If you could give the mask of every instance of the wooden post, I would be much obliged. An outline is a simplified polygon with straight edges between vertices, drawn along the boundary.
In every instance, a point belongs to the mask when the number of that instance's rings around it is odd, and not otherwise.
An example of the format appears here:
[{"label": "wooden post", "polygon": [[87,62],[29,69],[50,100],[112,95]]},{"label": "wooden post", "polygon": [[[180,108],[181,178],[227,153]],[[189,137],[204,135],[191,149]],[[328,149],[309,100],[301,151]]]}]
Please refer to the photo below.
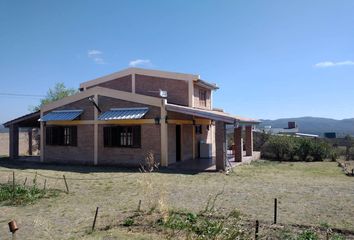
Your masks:
[{"label": "wooden post", "polygon": [[137,211],[140,212],[141,210],[141,200],[139,200],[138,207]]},{"label": "wooden post", "polygon": [[25,186],[27,181],[27,177],[26,177],[23,184]]},{"label": "wooden post", "polygon": [[15,173],[13,170],[13,177],[12,181],[13,179],[12,185],[13,199],[15,198]]},{"label": "wooden post", "polygon": [[96,221],[98,213],[99,207],[97,207],[96,210],[93,223],[92,227],[92,231],[94,231],[96,223]]},{"label": "wooden post", "polygon": [[45,178],[43,190],[46,190],[46,182],[47,180]]},{"label": "wooden post", "polygon": [[32,132],[32,128],[28,129],[28,153],[31,157],[33,154],[33,144],[32,137],[33,139]]},{"label": "wooden post", "polygon": [[255,240],[259,239],[258,238],[259,228],[259,222],[260,221],[256,220],[255,233]]},{"label": "wooden post", "polygon": [[277,222],[277,198],[275,198],[274,201],[274,224],[278,223]]},{"label": "wooden post", "polygon": [[67,192],[68,195],[69,193],[69,188],[64,174],[63,177],[65,184]]}]

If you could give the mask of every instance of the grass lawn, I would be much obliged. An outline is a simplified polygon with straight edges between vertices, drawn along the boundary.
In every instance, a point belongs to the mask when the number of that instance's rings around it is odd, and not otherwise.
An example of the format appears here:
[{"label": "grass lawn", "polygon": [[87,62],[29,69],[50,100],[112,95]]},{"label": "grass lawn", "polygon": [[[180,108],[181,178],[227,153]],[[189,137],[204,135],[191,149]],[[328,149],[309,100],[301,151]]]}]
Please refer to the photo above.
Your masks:
[{"label": "grass lawn", "polygon": [[209,196],[214,196],[223,189],[223,193],[217,198],[216,207],[220,213],[227,213],[235,209],[239,210],[250,220],[257,220],[271,222],[273,218],[273,199],[278,197],[278,221],[283,224],[298,224],[318,226],[322,225],[354,231],[354,178],[345,176],[335,162],[298,163],[256,162],[250,165],[245,165],[238,167],[229,176],[218,173],[182,174],[174,173],[160,173],[144,174],[137,172],[124,171],[112,168],[72,167],[27,164],[17,165],[8,164],[8,161],[0,161],[0,183],[4,183],[11,179],[13,169],[16,174],[16,180],[22,183],[27,176],[29,185],[37,172],[37,185],[45,184],[43,180],[47,179],[47,188],[53,188],[65,191],[65,185],[62,179],[63,173],[67,178],[70,190],[69,194],[62,193],[58,197],[39,200],[37,203],[24,206],[0,206],[0,236],[8,236],[8,228],[7,223],[15,218],[20,228],[17,234],[19,239],[100,239],[106,237],[110,239],[162,239],[155,233],[147,234],[130,232],[120,227],[88,234],[91,227],[96,206],[100,207],[96,228],[102,229],[114,224],[132,211],[137,210],[138,201],[142,200],[141,209],[146,210],[152,208],[157,204],[163,208],[199,212],[205,208]]}]

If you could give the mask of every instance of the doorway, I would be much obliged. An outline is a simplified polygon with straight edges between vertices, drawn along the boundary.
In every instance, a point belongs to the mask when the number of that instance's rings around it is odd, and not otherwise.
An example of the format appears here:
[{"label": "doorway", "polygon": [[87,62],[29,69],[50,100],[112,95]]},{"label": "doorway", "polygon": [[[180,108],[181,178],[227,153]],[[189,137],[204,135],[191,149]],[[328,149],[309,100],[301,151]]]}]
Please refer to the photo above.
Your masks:
[{"label": "doorway", "polygon": [[181,161],[181,125],[176,125],[176,161],[179,162]]}]

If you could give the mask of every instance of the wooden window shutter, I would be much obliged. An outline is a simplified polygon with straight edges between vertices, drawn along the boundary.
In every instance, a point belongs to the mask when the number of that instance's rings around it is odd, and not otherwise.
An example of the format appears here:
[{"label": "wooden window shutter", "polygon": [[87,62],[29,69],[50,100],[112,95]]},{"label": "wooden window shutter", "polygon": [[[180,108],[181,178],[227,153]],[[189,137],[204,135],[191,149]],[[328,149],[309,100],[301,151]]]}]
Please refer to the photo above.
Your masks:
[{"label": "wooden window shutter", "polygon": [[108,147],[112,146],[112,143],[111,139],[112,141],[111,130],[113,128],[109,127],[105,127],[103,128],[104,132],[104,146]]},{"label": "wooden window shutter", "polygon": [[133,134],[132,134],[133,136],[133,147],[140,148],[141,146],[141,126],[135,126],[132,128]]},{"label": "wooden window shutter", "polygon": [[47,145],[51,145],[52,143],[52,128],[50,127],[46,127],[46,143]]},{"label": "wooden window shutter", "polygon": [[77,146],[77,128],[78,127],[75,126],[71,127],[70,131],[70,135],[71,139],[70,138],[71,142],[70,140],[72,146]]}]

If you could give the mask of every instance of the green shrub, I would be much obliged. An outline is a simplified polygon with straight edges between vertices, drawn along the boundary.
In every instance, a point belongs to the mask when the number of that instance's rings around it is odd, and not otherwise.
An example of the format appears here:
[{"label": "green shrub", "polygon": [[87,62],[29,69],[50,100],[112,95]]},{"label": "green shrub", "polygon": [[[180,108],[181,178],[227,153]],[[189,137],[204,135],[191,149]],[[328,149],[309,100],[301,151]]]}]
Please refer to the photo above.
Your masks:
[{"label": "green shrub", "polygon": [[6,205],[23,205],[33,203],[38,200],[45,197],[55,196],[59,194],[58,190],[46,190],[40,189],[35,185],[31,187],[29,187],[21,185],[15,185],[15,192],[13,192],[13,185],[9,183],[5,183],[7,184],[0,184],[0,203]]},{"label": "green shrub", "polygon": [[307,230],[303,231],[299,236],[298,234],[297,240],[318,240],[319,238],[317,234],[317,233],[312,230]]},{"label": "green shrub", "polygon": [[263,147],[263,152],[271,158],[275,157],[274,158],[279,161],[284,160],[285,155],[289,150],[289,144],[288,137],[286,136],[270,136],[268,140]]},{"label": "green shrub", "polygon": [[299,147],[296,154],[299,158],[299,159],[303,161],[307,161],[312,151],[313,145],[313,141],[311,139],[303,138],[299,138]]},{"label": "green shrub", "polygon": [[312,143],[311,156],[312,156],[314,161],[322,161],[327,157],[329,156],[331,151],[330,150],[330,146],[325,142],[316,140]]},{"label": "green shrub", "polygon": [[330,240],[343,240],[347,239],[343,236],[337,233],[333,234],[330,238]]},{"label": "green shrub", "polygon": [[123,223],[123,226],[128,227],[133,225],[134,223],[134,219],[130,217],[129,217],[125,219]]},{"label": "green shrub", "polygon": [[289,161],[322,161],[328,157],[335,161],[337,158],[337,156],[334,148],[324,141],[320,139],[316,139],[302,138],[291,136],[284,136],[274,135],[269,137],[268,141],[263,145],[262,150],[262,157],[266,159],[274,159],[278,161],[286,160]]}]

